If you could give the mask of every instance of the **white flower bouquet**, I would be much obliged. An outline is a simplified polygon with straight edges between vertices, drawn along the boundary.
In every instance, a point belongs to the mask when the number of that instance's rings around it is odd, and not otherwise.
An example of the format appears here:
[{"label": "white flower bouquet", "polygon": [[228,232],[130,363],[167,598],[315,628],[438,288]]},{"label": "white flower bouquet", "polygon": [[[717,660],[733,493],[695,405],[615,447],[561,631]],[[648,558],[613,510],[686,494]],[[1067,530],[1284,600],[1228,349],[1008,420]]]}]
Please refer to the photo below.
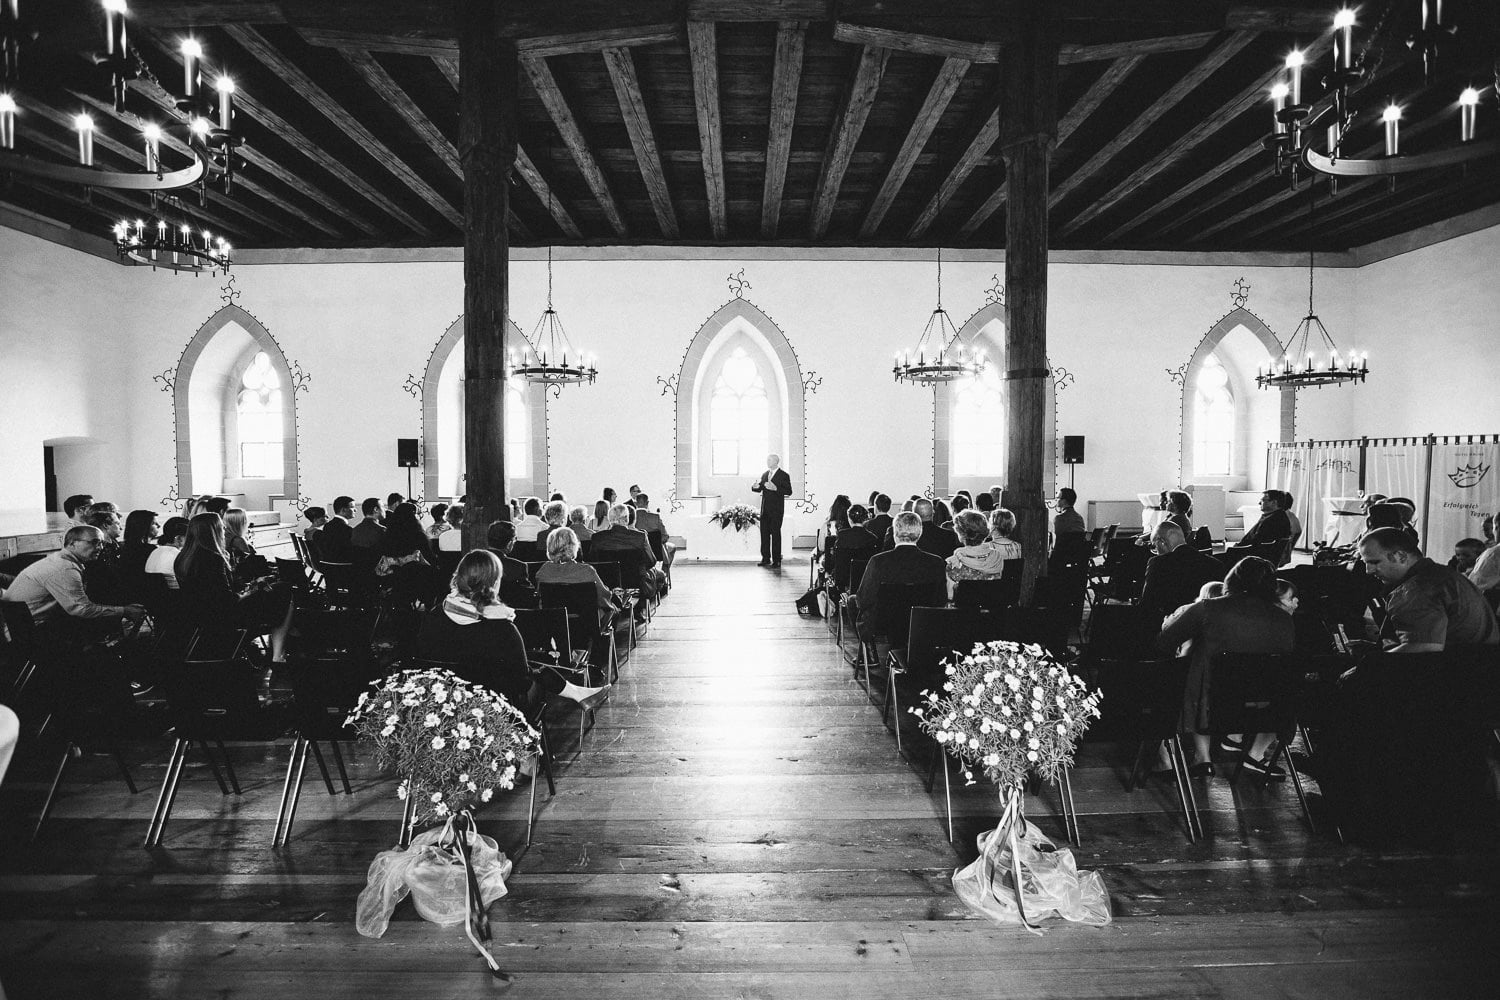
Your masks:
[{"label": "white flower bouquet", "polygon": [[760,515],[756,509],[746,504],[734,504],[714,512],[710,517],[710,522],[719,524],[722,529],[726,530],[732,527],[738,532],[743,532],[759,523]]},{"label": "white flower bouquet", "polygon": [[1040,647],[998,641],[976,644],[972,652],[947,665],[943,693],[923,691],[924,701],[910,710],[943,750],[961,759],[967,782],[974,783],[973,768],[980,768],[998,787],[1003,812],[998,826],[979,835],[977,860],[954,873],[954,890],[972,909],[999,922],[1018,922],[1040,934],[1039,922],[1051,915],[1099,926],[1112,920],[1107,890],[1097,872],[1078,872],[1070,850],[1058,849],[1024,818],[1022,789],[1031,774],[1055,782],[1071,764],[1081,735],[1100,713],[1100,697]]},{"label": "white flower bouquet", "polygon": [[512,789],[519,768],[540,750],[539,735],[516,707],[489,689],[467,682],[446,669],[406,670],[385,678],[373,691],[364,693],[347,721],[374,745],[377,763],[401,777],[396,796],[404,800],[412,798],[417,823],[439,822],[489,801],[497,789]]}]

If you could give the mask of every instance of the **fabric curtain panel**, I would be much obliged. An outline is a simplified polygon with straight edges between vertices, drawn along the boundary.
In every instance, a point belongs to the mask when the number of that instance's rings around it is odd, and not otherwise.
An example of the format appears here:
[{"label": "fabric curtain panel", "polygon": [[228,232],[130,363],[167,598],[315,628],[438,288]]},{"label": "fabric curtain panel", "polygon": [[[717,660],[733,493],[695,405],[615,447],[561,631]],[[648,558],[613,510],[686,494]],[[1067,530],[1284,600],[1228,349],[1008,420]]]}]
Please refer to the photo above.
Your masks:
[{"label": "fabric curtain panel", "polygon": [[1483,539],[1482,524],[1484,518],[1500,510],[1500,473],[1494,468],[1500,461],[1500,443],[1493,437],[1462,440],[1440,438],[1433,448],[1430,482],[1430,499],[1424,540],[1427,554],[1441,563],[1452,555],[1454,544],[1465,538]]},{"label": "fabric curtain panel", "polygon": [[1391,497],[1403,497],[1411,500],[1417,505],[1416,526],[1425,538],[1426,511],[1422,508],[1426,487],[1426,478],[1428,443],[1422,438],[1392,438],[1388,439],[1371,439],[1366,454],[1365,490],[1369,493],[1379,493]]},{"label": "fabric curtain panel", "polygon": [[1311,548],[1314,541],[1327,539],[1328,528],[1333,516],[1330,512],[1329,498],[1354,497],[1359,490],[1360,450],[1357,442],[1330,441],[1314,443],[1309,456],[1309,472],[1305,479],[1307,490],[1306,498],[1297,497],[1297,510],[1304,524],[1302,547]]},{"label": "fabric curtain panel", "polygon": [[1293,497],[1293,510],[1303,522],[1304,532],[1298,547],[1309,547],[1314,539],[1322,536],[1315,532],[1312,519],[1315,507],[1322,502],[1313,496],[1312,457],[1316,450],[1309,442],[1270,445],[1268,452],[1266,488],[1285,491]]}]

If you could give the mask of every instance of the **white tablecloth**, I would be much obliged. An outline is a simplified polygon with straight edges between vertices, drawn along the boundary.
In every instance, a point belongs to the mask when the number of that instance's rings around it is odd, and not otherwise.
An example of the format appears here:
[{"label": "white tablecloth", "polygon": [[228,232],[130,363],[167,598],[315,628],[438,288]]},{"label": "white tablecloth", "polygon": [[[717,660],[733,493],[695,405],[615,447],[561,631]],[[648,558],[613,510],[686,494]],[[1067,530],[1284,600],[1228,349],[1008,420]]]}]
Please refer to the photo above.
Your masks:
[{"label": "white tablecloth", "polygon": [[[760,534],[758,526],[753,526],[740,533],[732,527],[725,529],[709,521],[709,515],[691,515],[679,513],[670,519],[669,525],[672,530],[683,537],[687,546],[686,551],[679,553],[676,559],[759,562],[760,557]],[[796,531],[798,518],[789,511],[784,517],[782,529],[782,550],[784,559],[791,556],[792,539]]]},{"label": "white tablecloth", "polygon": [[1324,497],[1328,513],[1324,531],[1324,541],[1331,546],[1348,544],[1366,529],[1365,503],[1362,497]]}]

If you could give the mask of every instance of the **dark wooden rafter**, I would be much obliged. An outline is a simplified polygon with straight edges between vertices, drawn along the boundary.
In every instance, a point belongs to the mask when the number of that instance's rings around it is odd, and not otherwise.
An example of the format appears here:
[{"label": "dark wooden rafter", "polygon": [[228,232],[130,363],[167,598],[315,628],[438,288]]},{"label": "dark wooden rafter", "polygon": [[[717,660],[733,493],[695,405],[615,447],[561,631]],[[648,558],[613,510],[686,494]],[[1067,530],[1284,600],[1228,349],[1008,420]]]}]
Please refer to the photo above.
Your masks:
[{"label": "dark wooden rafter", "polygon": [[822,169],[816,186],[809,235],[813,240],[821,239],[826,234],[844,176],[871,109],[890,54],[889,50],[867,46],[862,49],[855,72],[845,92],[830,133]]},{"label": "dark wooden rafter", "polygon": [[432,62],[453,88],[455,92],[459,91],[460,85],[458,60],[452,58],[440,57],[432,57]]},{"label": "dark wooden rafter", "polygon": [[[308,198],[330,213],[335,218],[371,237],[379,231],[371,221],[353,212],[304,177],[300,177],[252,145],[244,143],[236,151],[256,171],[272,177]],[[174,99],[156,83],[144,80],[131,81],[130,87],[168,114],[177,114]],[[313,216],[297,206],[286,203],[296,217],[327,231],[323,225],[313,222]],[[248,187],[256,182],[247,178],[236,178],[236,184]]]},{"label": "dark wooden rafter", "polygon": [[[1143,56],[1134,55],[1116,59],[1072,106],[1058,125],[1057,146],[1061,147],[1079,126],[1093,114],[1108,96],[1124,85],[1125,81],[1143,60]],[[1003,182],[985,200],[960,229],[960,236],[969,237],[1003,205],[1008,194],[1008,184]]]},{"label": "dark wooden rafter", "polygon": [[[1214,114],[1184,133],[1145,164],[1135,170],[1111,191],[1091,201],[1087,207],[1072,218],[1062,231],[1063,236],[1069,235],[1143,188],[1172,166],[1180,161],[1182,157],[1259,103],[1264,103],[1268,89],[1281,74],[1283,70],[1279,67],[1266,72],[1217,109]],[[1305,50],[1309,61],[1319,59],[1329,44],[1328,39],[1320,39]]]},{"label": "dark wooden rafter", "polygon": [[662,163],[632,56],[627,48],[604,48],[601,53],[614,88],[619,106],[660,231],[665,238],[675,240],[680,237],[680,231]]},{"label": "dark wooden rafter", "polygon": [[[1001,57],[1001,45],[996,42],[980,42],[947,38],[885,27],[837,21],[834,25],[834,38],[841,42],[873,46],[911,54],[961,59],[974,64],[997,64]],[[1215,37],[1216,32],[1195,33],[1094,44],[1064,44],[1059,51],[1059,64],[1073,64],[1114,60],[1132,55],[1139,56],[1200,48]]]},{"label": "dark wooden rafter", "polygon": [[1048,203],[1054,207],[1085,183],[1156,122],[1197,89],[1256,37],[1253,32],[1237,32],[1230,35],[1138,116],[1053,189]]},{"label": "dark wooden rafter", "polygon": [[728,229],[722,138],[722,125],[718,81],[716,25],[712,22],[690,21],[687,26],[689,54],[693,73],[694,99],[711,229],[715,240],[727,238]]},{"label": "dark wooden rafter", "polygon": [[[313,226],[331,237],[336,237],[340,234],[332,227],[300,210],[253,180],[240,175],[235,176],[234,188],[248,191],[286,212],[299,221]],[[239,199],[228,197],[210,187],[206,196],[211,203],[218,204],[292,240],[300,239],[304,235],[293,226],[264,215],[243,204]],[[72,96],[86,104],[96,112],[106,115],[133,128],[141,124],[132,114],[116,112],[113,104],[82,93],[72,92]],[[187,145],[169,132],[163,131],[161,143],[183,157],[192,157]]]},{"label": "dark wooden rafter", "polygon": [[772,91],[762,199],[761,234],[764,239],[775,239],[778,230],[793,128],[797,107],[808,23],[801,21],[782,21],[778,26],[772,75]]},{"label": "dark wooden rafter", "polygon": [[278,78],[298,92],[299,96],[365,150],[418,197],[429,205],[454,226],[462,227],[462,214],[441,194],[412,170],[398,154],[391,150],[338,101],[321,88],[314,80],[272,46],[255,28],[242,25],[230,25],[223,29],[237,44]]},{"label": "dark wooden rafter", "polygon": [[949,57],[944,60],[909,130],[868,210],[859,234],[863,239],[874,235],[911,172],[971,64],[959,57]]},{"label": "dark wooden rafter", "polygon": [[[279,139],[408,228],[422,237],[432,236],[427,227],[407,213],[338,158],[329,153],[318,143],[312,140],[245,88],[240,88],[235,95],[236,107],[258,121]],[[159,35],[151,34],[153,41],[172,61],[180,63],[180,56],[173,45]]]},{"label": "dark wooden rafter", "polygon": [[[425,142],[428,147],[449,169],[460,182],[463,178],[463,170],[457,151],[452,143],[369,52],[341,48],[340,53],[368,86]],[[508,218],[509,227],[520,238],[528,241],[532,238],[528,229],[511,208]]]},{"label": "dark wooden rafter", "polygon": [[999,114],[997,108],[982,124],[968,146],[928,202],[908,231],[907,238],[913,240],[920,239],[936,219],[941,209],[947,205],[952,196],[993,146],[999,135]]},{"label": "dark wooden rafter", "polygon": [[549,67],[543,58],[521,57],[520,64],[545,107],[563,142],[567,146],[584,178],[616,236],[624,237],[627,231],[625,222],[601,168],[590,149]]}]

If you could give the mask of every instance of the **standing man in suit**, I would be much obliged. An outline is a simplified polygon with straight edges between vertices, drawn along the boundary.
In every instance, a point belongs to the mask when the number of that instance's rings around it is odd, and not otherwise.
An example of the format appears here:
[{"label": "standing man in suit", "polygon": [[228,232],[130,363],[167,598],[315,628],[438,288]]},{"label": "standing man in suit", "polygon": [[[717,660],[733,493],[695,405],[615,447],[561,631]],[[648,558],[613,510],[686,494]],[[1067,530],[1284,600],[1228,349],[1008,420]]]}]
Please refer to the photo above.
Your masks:
[{"label": "standing man in suit", "polygon": [[782,560],[781,545],[781,531],[784,514],[785,498],[792,495],[792,485],[789,473],[779,468],[780,460],[778,455],[772,454],[767,457],[767,469],[751,487],[753,491],[761,494],[761,514],[759,523],[761,542],[761,560],[758,565],[779,568]]}]

